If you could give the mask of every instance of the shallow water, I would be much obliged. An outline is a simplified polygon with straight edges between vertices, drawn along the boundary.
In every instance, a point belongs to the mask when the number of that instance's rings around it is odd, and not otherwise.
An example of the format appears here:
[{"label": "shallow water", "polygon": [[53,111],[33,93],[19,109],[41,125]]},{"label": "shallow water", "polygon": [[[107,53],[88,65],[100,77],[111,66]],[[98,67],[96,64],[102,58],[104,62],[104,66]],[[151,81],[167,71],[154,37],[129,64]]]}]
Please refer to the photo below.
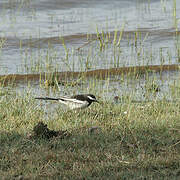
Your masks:
[{"label": "shallow water", "polygon": [[[0,0],[0,75],[15,74],[38,74],[42,72],[83,71],[124,67],[133,66],[171,64],[179,64],[179,59],[180,45],[179,41],[180,15],[180,1],[164,0],[114,0],[110,1],[104,0],[60,0]],[[136,78],[123,77],[122,75],[109,77],[106,79],[97,80],[93,78],[88,78],[82,81],[82,85],[74,87],[59,85],[59,88],[39,86],[39,81],[35,81],[31,82],[27,85],[22,83],[11,89],[24,94],[28,91],[37,96],[51,96],[68,95],[91,92],[97,95],[104,100],[108,100],[112,101],[115,96],[120,97],[120,102],[129,97],[135,101],[145,101],[155,99],[161,100],[165,97],[169,100],[178,100],[179,84],[179,70],[173,71],[165,71],[162,73],[152,73],[149,75],[143,74]],[[97,30],[102,36],[101,32],[107,33],[109,38],[104,47],[100,50],[100,43],[96,36]],[[147,90],[153,81],[161,89],[155,93],[149,92],[147,97]],[[124,31],[119,46],[117,46],[120,31]],[[113,43],[116,30],[117,32],[117,41]],[[172,87],[177,90],[175,95]],[[87,34],[89,38],[87,41]]]},{"label": "shallow water", "polygon": [[[141,0],[114,0],[110,1],[104,0],[99,1],[97,0],[90,1],[74,0],[66,0],[62,1],[54,0],[23,0],[19,1],[5,0],[0,0],[0,33],[1,41],[0,45],[2,46],[0,53],[0,74],[33,73],[37,73],[41,71],[49,71],[56,69],[57,71],[76,70],[84,70],[87,63],[86,59],[90,57],[89,64],[89,69],[107,68],[115,66],[119,67],[124,66],[152,64],[173,64],[178,63],[179,57],[177,57],[176,38],[173,32],[175,32],[173,12],[174,12],[174,1],[150,0],[151,1]],[[120,50],[116,49],[116,53],[114,56],[114,47],[110,46],[103,51],[98,51],[98,42],[96,41],[82,48],[80,52],[75,49],[82,46],[87,42],[86,37],[75,37],[72,35],[83,35],[96,33],[97,28],[100,33],[102,29],[106,32],[121,31],[123,24],[125,24],[124,31],[124,35],[120,45]],[[132,48],[134,46],[133,35],[136,31],[141,32],[141,36],[139,36],[142,40],[137,44],[138,49]],[[66,55],[60,37],[65,37],[65,42],[69,52],[68,62],[66,62]],[[180,17],[180,1],[176,1],[176,20],[178,21]],[[137,58],[137,50],[140,49],[142,54]],[[117,57],[118,65],[114,62]],[[179,29],[179,22],[177,26]],[[143,44],[139,43],[143,41]],[[48,70],[46,68],[48,65]]]}]

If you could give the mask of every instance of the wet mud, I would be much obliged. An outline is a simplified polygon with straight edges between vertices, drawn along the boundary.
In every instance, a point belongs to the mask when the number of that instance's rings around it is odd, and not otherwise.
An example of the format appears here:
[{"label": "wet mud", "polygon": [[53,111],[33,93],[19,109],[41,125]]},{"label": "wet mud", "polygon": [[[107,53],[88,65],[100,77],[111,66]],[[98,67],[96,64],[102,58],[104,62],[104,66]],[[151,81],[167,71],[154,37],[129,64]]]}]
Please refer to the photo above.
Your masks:
[{"label": "wet mud", "polygon": [[102,34],[101,32],[97,37],[97,34],[76,34],[58,37],[39,38],[23,39],[23,40],[16,38],[6,38],[0,37],[3,41],[3,42],[2,46],[10,48],[15,47],[15,48],[20,47],[43,48],[42,47],[49,43],[52,44],[61,44],[59,45],[66,44],[79,44],[79,48],[76,49],[78,50],[89,44],[93,41],[99,40],[99,39],[103,40],[103,36],[107,36],[110,42],[114,40],[115,33],[118,38],[122,32],[122,39],[129,39],[127,38],[139,35],[137,36],[145,37],[148,33],[148,36],[152,36],[151,41],[156,40],[158,41],[164,38],[165,39],[169,37],[171,38],[172,37],[180,35],[180,31],[174,31],[174,29],[167,29],[155,30],[139,28],[137,31],[126,31],[120,32],[122,31],[116,31],[118,32],[113,31],[106,33]]},{"label": "wet mud", "polygon": [[25,83],[31,81],[46,81],[47,79],[47,77],[56,77],[59,83],[63,82],[66,80],[73,79],[77,79],[78,77],[93,78],[101,79],[105,79],[111,76],[118,75],[135,75],[147,73],[158,72],[160,73],[166,71],[178,71],[179,69],[179,65],[175,64],[171,65],[161,65],[143,66],[123,67],[119,68],[101,69],[94,70],[90,71],[82,72],[73,72],[69,71],[65,72],[54,72],[50,74],[46,73],[36,74],[28,74],[24,75],[20,74],[14,74],[4,75],[0,76],[0,85],[6,85],[10,83]]}]

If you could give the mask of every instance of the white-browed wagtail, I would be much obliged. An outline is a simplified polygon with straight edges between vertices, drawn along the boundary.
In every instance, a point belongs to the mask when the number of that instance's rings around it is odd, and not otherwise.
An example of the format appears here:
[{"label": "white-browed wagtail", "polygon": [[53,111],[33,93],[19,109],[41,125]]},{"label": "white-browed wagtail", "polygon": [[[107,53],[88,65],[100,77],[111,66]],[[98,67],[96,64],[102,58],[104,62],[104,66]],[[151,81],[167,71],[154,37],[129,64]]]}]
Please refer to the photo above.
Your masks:
[{"label": "white-browed wagtail", "polygon": [[78,94],[80,95],[76,95],[69,97],[61,97],[57,98],[41,97],[37,97],[34,99],[47,100],[51,100],[58,101],[63,104],[67,105],[69,108],[73,110],[74,109],[81,109],[86,108],[91,105],[92,102],[96,102],[99,103],[95,96],[91,94]]}]

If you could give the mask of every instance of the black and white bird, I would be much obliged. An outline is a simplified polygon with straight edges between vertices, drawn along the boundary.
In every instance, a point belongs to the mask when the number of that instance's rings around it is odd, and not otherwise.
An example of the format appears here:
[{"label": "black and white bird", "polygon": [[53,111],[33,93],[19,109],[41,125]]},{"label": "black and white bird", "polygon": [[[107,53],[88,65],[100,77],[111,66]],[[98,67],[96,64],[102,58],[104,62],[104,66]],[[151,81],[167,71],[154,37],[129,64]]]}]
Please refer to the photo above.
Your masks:
[{"label": "black and white bird", "polygon": [[92,102],[96,102],[99,103],[99,102],[94,95],[90,94],[78,94],[80,95],[76,95],[69,97],[61,97],[57,98],[41,97],[37,97],[34,99],[47,100],[52,100],[57,101],[68,106],[69,108],[73,110],[76,109],[82,109],[86,108],[91,105]]}]

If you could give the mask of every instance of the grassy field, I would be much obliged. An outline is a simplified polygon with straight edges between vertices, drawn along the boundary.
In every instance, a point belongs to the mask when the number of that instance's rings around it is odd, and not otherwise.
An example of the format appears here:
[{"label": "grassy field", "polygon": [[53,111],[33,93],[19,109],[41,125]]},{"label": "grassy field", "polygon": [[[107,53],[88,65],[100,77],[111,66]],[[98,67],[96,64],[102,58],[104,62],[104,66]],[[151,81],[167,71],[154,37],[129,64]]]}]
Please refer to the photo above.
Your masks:
[{"label": "grassy field", "polygon": [[[1,89],[0,106],[0,179],[96,179],[180,179],[180,104],[164,101],[166,100],[143,103],[132,103],[131,101],[118,104],[102,101],[102,105],[94,104],[89,108],[78,112],[63,111],[61,107],[55,110],[55,115],[47,117],[31,93],[24,94],[24,97]],[[60,136],[51,138],[37,137],[33,134],[33,129],[41,120],[50,130],[66,130],[69,135],[63,138]]]},{"label": "grassy field", "polygon": [[[162,72],[149,71],[133,74],[108,76],[101,80],[91,77],[80,76],[71,79],[71,83],[64,83],[65,78],[58,88],[54,87],[59,83],[58,78],[50,74],[65,71],[72,72],[76,71],[85,72],[96,69],[104,69],[134,66],[160,64],[180,64],[180,49],[177,12],[176,11],[176,0],[174,0],[172,9],[173,29],[147,30],[140,27],[139,30],[125,31],[125,21],[121,28],[113,31],[105,30],[98,30],[98,25],[95,34],[82,34],[60,37],[53,37],[45,38],[38,30],[37,39],[31,37],[12,44],[16,49],[20,49],[21,66],[17,66],[17,73],[39,75],[35,89],[36,93],[22,91],[32,84],[29,80],[27,85],[21,84],[20,93],[16,88],[16,81],[12,87],[11,82],[8,84],[5,76],[0,78],[0,179],[70,179],[168,179],[180,179],[180,105],[179,101],[180,93],[180,83],[175,75],[169,71],[169,79],[160,77],[167,74]],[[40,92],[45,94],[49,91],[71,94],[79,92],[89,92],[95,94],[102,104],[93,104],[87,109],[77,112],[65,110],[61,107],[47,111],[44,107],[46,103],[42,104],[33,98]],[[14,3],[10,0],[8,5],[15,13],[11,15],[12,27],[16,21],[16,16],[20,10],[26,7],[30,12],[27,18],[32,17],[36,18],[36,10],[30,6],[31,0]],[[152,40],[157,37],[157,41],[168,37],[174,39],[174,51],[162,43],[162,47],[153,47]],[[0,37],[0,57],[6,44],[11,46],[8,38]],[[116,95],[120,97],[121,103],[115,103],[112,98]],[[45,124],[45,129],[37,128],[40,122]],[[135,102],[137,93],[141,98],[139,102]],[[4,8],[4,15],[8,14],[9,9]],[[74,47],[70,45],[71,41],[77,42]],[[54,137],[46,137],[49,131]],[[18,76],[20,81],[27,78]],[[110,96],[110,100],[105,100],[106,95]],[[43,79],[42,73],[47,73]],[[10,78],[12,82],[16,75]],[[158,93],[163,95],[158,98]]]}]

